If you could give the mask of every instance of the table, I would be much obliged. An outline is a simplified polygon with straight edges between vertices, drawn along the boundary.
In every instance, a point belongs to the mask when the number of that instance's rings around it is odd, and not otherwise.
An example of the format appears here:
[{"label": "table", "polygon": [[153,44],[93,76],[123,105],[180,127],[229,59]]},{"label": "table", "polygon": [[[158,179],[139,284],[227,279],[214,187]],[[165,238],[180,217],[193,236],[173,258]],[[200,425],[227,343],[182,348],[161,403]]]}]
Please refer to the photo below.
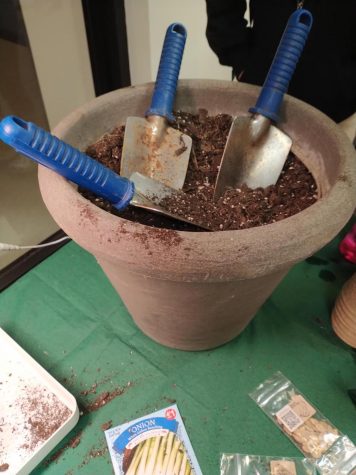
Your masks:
[{"label": "table", "polygon": [[[347,393],[348,389],[356,387],[355,353],[333,334],[330,323],[330,314],[336,297],[342,285],[355,270],[355,266],[343,260],[338,251],[338,244],[352,222],[336,239],[313,257],[293,268],[242,334],[231,342],[215,350],[189,353],[163,347],[152,341],[138,330],[120,299],[91,255],[71,242],[29,272],[2,293],[0,297],[0,326],[69,390],[75,395],[83,413],[77,426],[47,460],[34,471],[33,475],[103,475],[113,473],[101,425],[111,420],[114,426],[177,402],[204,475],[218,475],[221,452],[233,452],[288,456],[299,456],[298,450],[262,412],[248,396],[248,392],[274,372],[280,370],[343,432],[356,442],[356,410]],[[117,396],[97,410],[89,412],[92,404],[105,391]]]}]

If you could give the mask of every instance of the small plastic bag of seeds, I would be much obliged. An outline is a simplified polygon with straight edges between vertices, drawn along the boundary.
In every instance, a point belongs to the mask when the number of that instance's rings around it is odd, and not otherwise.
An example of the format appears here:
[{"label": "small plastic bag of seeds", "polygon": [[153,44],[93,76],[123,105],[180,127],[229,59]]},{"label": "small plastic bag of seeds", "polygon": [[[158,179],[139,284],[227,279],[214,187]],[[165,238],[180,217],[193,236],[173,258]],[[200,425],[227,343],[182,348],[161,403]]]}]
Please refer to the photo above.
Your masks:
[{"label": "small plastic bag of seeds", "polygon": [[323,456],[314,463],[317,468],[320,475],[356,475],[356,448],[352,441],[347,436],[343,436],[339,438]]},{"label": "small plastic bag of seeds", "polygon": [[312,463],[307,459],[296,458],[276,457],[254,455],[232,454],[223,453],[221,458],[220,469],[220,475],[316,475],[317,473]]},{"label": "small plastic bag of seeds", "polygon": [[350,468],[345,471],[346,467],[355,467],[356,449],[351,441],[343,434],[316,408],[304,396],[281,372],[278,372],[258,386],[250,395],[259,406],[279,427],[301,451],[306,457],[313,459],[313,463],[322,474],[332,475],[351,474]]}]

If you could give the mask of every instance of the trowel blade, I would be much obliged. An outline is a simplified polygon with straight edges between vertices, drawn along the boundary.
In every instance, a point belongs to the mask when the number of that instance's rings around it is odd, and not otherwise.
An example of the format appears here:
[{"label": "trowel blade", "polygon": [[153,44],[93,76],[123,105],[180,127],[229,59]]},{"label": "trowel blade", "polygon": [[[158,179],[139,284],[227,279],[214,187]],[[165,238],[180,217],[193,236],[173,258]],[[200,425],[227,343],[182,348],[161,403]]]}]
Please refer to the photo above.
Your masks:
[{"label": "trowel blade", "polygon": [[163,183],[175,189],[181,189],[184,183],[187,171],[192,142],[192,138],[171,127],[167,126],[162,133],[157,134],[156,123],[139,117],[129,117],[126,122],[126,126],[122,154],[120,175],[129,178],[133,172],[137,172]]},{"label": "trowel blade", "polygon": [[203,229],[210,230],[205,225],[188,219],[186,217],[172,213],[165,208],[161,206],[161,202],[164,198],[183,193],[182,191],[173,189],[157,181],[143,175],[141,173],[135,172],[130,176],[130,180],[135,184],[135,193],[133,198],[130,203],[131,205],[149,210],[155,213],[161,214],[180,221],[194,225]]},{"label": "trowel blade", "polygon": [[260,187],[264,188],[277,182],[291,148],[292,142],[291,138],[275,126],[270,125],[262,137],[256,140],[253,128],[253,118],[249,117],[237,117],[232,123],[222,159],[214,193],[214,200],[218,199],[224,193],[227,188],[237,188],[244,184],[253,189]]}]

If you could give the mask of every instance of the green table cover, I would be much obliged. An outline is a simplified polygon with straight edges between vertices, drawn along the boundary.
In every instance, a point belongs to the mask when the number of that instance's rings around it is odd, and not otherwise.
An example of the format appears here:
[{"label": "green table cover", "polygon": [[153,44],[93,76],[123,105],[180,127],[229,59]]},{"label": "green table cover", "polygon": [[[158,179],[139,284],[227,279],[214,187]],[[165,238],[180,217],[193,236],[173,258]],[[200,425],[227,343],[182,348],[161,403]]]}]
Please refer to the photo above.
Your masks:
[{"label": "green table cover", "polygon": [[[3,292],[0,297],[0,324],[17,342],[73,394],[84,411],[77,426],[52,453],[53,460],[41,463],[33,473],[37,475],[112,474],[112,468],[101,425],[110,420],[116,425],[177,402],[204,475],[219,474],[220,453],[233,452],[287,456],[299,456],[299,451],[263,413],[249,397],[247,392],[279,369],[343,432],[356,442],[356,410],[347,393],[347,389],[356,388],[355,353],[333,334],[330,323],[330,315],[336,297],[342,285],[355,270],[355,266],[343,260],[338,251],[338,244],[351,223],[336,239],[312,258],[294,267],[241,335],[222,347],[209,351],[191,353],[174,350],[156,344],[138,330],[120,299],[91,255],[71,242],[29,272]],[[112,391],[123,387],[123,392],[98,410],[87,413],[85,409],[104,391]],[[81,433],[79,446],[72,448],[67,444],[77,433]],[[96,383],[96,394],[84,393]]]}]

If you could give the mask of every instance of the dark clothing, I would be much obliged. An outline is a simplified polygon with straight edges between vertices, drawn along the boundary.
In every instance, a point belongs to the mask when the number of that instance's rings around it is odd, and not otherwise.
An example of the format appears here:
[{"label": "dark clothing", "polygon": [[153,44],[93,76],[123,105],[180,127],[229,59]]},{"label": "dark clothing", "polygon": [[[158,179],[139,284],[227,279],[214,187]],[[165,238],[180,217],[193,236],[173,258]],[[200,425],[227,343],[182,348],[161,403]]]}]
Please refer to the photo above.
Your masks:
[{"label": "dark clothing", "polygon": [[[337,122],[344,119],[356,111],[356,0],[305,0],[304,7],[312,13],[314,20],[308,40],[289,87],[288,93],[314,106],[328,115]],[[210,46],[217,55],[221,64],[231,66],[237,78],[241,74],[240,80],[252,84],[262,85],[267,74],[287,22],[289,17],[296,8],[297,0],[250,0],[250,16],[253,26],[249,29],[243,17],[246,7],[246,0],[206,0],[208,17],[207,38]]]}]

